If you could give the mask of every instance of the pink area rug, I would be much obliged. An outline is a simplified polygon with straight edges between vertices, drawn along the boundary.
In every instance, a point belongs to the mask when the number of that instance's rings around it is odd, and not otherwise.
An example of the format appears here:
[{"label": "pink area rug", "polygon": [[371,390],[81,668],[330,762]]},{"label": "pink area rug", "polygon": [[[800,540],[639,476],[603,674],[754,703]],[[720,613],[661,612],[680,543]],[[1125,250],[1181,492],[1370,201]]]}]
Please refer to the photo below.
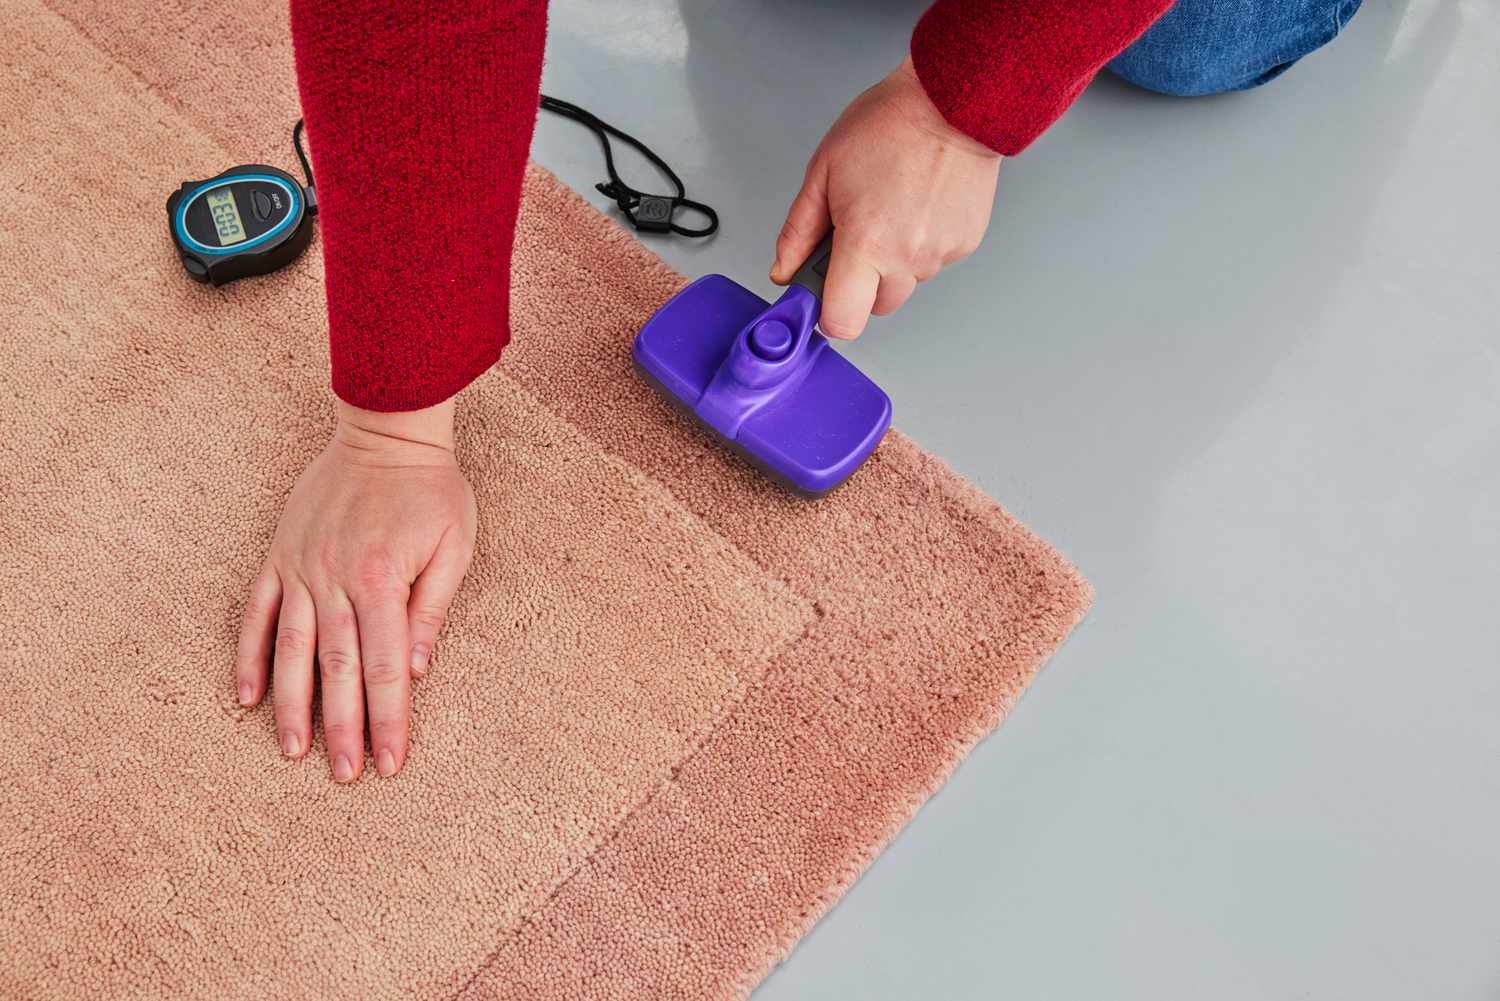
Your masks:
[{"label": "pink area rug", "polygon": [[515,266],[515,346],[460,404],[461,456],[481,502],[480,549],[428,677],[416,686],[413,755],[400,779],[335,786],[316,752],[297,764],[278,755],[269,710],[237,708],[230,668],[239,605],[296,473],[320,446],[330,421],[318,246],[284,273],[215,291],[187,281],[166,239],[162,200],[178,182],[242,162],[288,163],[295,90],[283,7],[18,0],[7,9],[0,116],[6,219],[0,246],[0,406],[0,763],[0,996],[9,999],[553,999],[732,998],[747,995],[1004,714],[1088,606],[1089,586],[1060,555],[897,432],[847,486],[815,504],[789,498],[678,416],[631,371],[627,348],[635,330],[684,280],[539,167],[530,171]]}]

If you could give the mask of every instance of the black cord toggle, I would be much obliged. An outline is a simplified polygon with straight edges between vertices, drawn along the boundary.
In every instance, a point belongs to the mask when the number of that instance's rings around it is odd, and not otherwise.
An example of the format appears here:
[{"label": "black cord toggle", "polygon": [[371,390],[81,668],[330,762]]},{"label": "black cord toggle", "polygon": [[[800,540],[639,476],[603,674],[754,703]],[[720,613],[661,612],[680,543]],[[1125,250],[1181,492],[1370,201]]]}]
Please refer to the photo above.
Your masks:
[{"label": "black cord toggle", "polygon": [[[618,208],[638,231],[653,232],[672,232],[689,237],[707,237],[716,232],[719,223],[716,211],[706,204],[687,198],[684,184],[675,172],[656,154],[637,139],[612,126],[576,105],[541,94],[540,108],[579,122],[594,131],[603,145],[606,168],[611,180],[595,185],[599,192],[615,201]],[[671,181],[677,190],[676,196],[653,195],[634,189],[619,176],[614,164],[610,136],[615,137],[637,149]],[[698,212],[707,219],[707,225],[696,229],[683,226],[674,220],[678,208]]]}]

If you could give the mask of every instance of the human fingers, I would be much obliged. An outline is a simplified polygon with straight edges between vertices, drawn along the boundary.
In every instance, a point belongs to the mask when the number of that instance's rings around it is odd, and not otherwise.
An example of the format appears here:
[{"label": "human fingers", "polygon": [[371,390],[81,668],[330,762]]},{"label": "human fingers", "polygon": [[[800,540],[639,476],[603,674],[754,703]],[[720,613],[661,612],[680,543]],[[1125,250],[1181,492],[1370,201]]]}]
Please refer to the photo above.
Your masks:
[{"label": "human fingers", "polygon": [[238,640],[235,668],[238,695],[241,706],[253,706],[262,699],[267,688],[278,615],[281,604],[281,581],[269,561],[252,582],[248,593]]},{"label": "human fingers", "polygon": [[363,769],[365,715],[359,637],[354,607],[344,592],[333,586],[321,587],[314,597],[317,608],[318,636],[317,653],[321,686],[322,715],[327,757],[334,778],[341,783],[356,781]]},{"label": "human fingers", "polygon": [[825,282],[819,326],[828,336],[840,339],[853,339],[863,331],[874,304],[881,277],[875,266],[856,251],[852,240],[841,227],[834,234],[831,258]]},{"label": "human fingers", "polygon": [[809,172],[792,204],[776,241],[775,258],[769,277],[778,284],[786,284],[811,254],[831,226],[826,193],[826,173],[819,167],[813,167]]},{"label": "human fingers", "polygon": [[896,311],[909,299],[917,284],[915,277],[909,274],[894,273],[882,276],[871,312],[875,315],[888,315]]},{"label": "human fingers", "polygon": [[408,588],[394,577],[389,582],[361,590],[353,596],[358,628],[366,710],[369,725],[370,745],[378,773],[385,778],[394,775],[404,763],[407,751],[410,692],[410,643],[407,613]]},{"label": "human fingers", "polygon": [[467,571],[472,554],[472,544],[458,529],[450,528],[444,533],[432,558],[412,586],[407,608],[410,643],[410,669],[413,677],[422,677],[427,671],[437,635],[441,629],[449,607]]},{"label": "human fingers", "polygon": [[301,583],[288,578],[284,583],[274,647],[273,711],[282,752],[288,757],[301,758],[311,745],[311,706],[313,694],[313,663],[317,637],[317,618],[312,597]]}]

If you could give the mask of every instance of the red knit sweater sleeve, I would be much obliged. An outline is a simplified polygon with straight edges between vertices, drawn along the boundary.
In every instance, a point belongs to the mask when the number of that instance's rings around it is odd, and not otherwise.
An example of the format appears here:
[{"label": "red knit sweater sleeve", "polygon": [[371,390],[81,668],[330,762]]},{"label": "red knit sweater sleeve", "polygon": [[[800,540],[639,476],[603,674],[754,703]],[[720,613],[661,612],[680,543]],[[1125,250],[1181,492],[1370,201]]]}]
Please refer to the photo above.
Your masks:
[{"label": "red knit sweater sleeve", "polygon": [[919,21],[910,43],[914,67],[928,94],[950,124],[1003,155],[1018,154],[1059,117],[1108,61],[1124,49],[1171,6],[1172,0],[937,0]]},{"label": "red knit sweater sleeve", "polygon": [[360,408],[388,411],[422,409],[452,396],[495,362],[508,339],[510,260],[522,178],[536,117],[546,22],[545,0],[290,0],[297,72],[319,199],[334,392]]}]

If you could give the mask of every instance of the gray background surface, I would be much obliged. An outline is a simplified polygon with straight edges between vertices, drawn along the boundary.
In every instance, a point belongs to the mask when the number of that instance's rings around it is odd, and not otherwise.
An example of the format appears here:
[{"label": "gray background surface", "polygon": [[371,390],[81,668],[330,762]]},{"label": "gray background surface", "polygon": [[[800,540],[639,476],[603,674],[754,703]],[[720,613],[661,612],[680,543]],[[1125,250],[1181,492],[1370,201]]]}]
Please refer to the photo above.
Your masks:
[{"label": "gray background surface", "polygon": [[[1500,272],[1500,5],[1490,0],[1368,1],[1341,38],[1259,92],[1173,101],[1102,78],[1036,146],[1006,164],[987,242],[847,350],[895,399],[897,425],[989,492],[1078,563],[1099,590],[1093,612],[1012,714],[757,994],[757,999],[1189,998],[1500,999]],[[724,272],[767,294],[773,240],[811,150],[847,100],[898,62],[921,3],[554,0],[544,88],[647,140],[723,215],[716,240],[648,239],[650,247],[684,273]],[[581,126],[542,115],[533,155],[602,208],[600,150]],[[651,188],[649,170],[625,159],[635,184]]]}]

